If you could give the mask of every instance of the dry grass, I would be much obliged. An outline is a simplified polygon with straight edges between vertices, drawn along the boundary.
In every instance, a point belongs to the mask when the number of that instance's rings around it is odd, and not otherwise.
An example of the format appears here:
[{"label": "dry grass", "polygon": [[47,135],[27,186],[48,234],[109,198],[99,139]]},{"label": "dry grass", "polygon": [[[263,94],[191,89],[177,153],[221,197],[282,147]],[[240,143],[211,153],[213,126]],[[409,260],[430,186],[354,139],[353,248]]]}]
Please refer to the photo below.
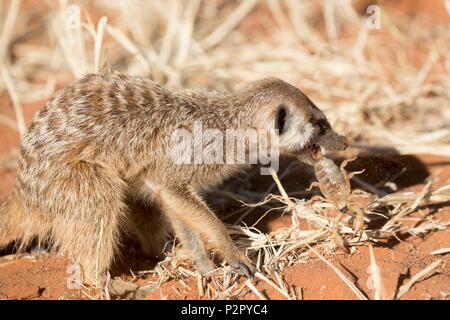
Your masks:
[{"label": "dry grass", "polygon": [[[359,299],[368,299],[341,271],[325,258],[324,255],[332,256],[341,247],[340,240],[351,253],[355,247],[366,245],[376,245],[406,233],[423,236],[437,230],[444,230],[450,223],[435,220],[430,216],[425,216],[417,220],[415,226],[409,228],[401,221],[414,212],[416,206],[450,201],[449,185],[434,189],[427,185],[422,192],[398,192],[379,198],[366,194],[372,200],[362,207],[367,226],[376,219],[386,220],[382,227],[373,229],[366,227],[360,235],[353,223],[355,215],[351,213],[340,220],[336,226],[336,217],[326,213],[330,208],[329,203],[317,197],[307,201],[281,195],[270,194],[261,204],[271,203],[278,210],[282,210],[291,215],[293,223],[291,227],[279,229],[269,234],[264,234],[255,228],[242,225],[228,225],[229,232],[240,249],[246,251],[256,264],[259,271],[257,277],[270,285],[287,299],[293,299],[295,295],[287,290],[288,286],[278,276],[286,267],[310,260],[312,252],[328,265],[351,289]],[[233,299],[248,292],[241,289],[238,285],[238,278],[228,266],[222,266],[211,275],[209,280],[214,289],[215,295],[208,286],[206,290],[212,298],[226,298]],[[171,253],[151,271],[144,273],[157,275],[158,281],[154,283],[156,287],[167,280],[180,279],[194,275],[194,268],[187,262],[178,260],[176,253],[179,247],[174,247]],[[379,269],[371,249],[370,276],[375,299],[387,299]],[[421,275],[412,279],[411,285],[404,285],[396,298],[403,296],[415,281],[420,279]],[[312,228],[306,230],[299,227],[298,219],[306,220]],[[279,285],[275,285],[269,278],[279,279]],[[251,291],[261,298],[259,294],[247,283]],[[339,230],[338,239],[335,230]]]},{"label": "dry grass", "polygon": [[[96,0],[96,9],[86,1],[48,1],[37,22],[31,12],[38,9],[17,0],[0,2],[0,67],[2,71],[0,91],[10,95],[16,115],[15,120],[0,113],[0,123],[24,133],[25,128],[21,103],[47,98],[54,88],[86,73],[100,70],[105,64],[129,74],[149,77],[167,86],[210,87],[227,90],[247,81],[269,76],[280,77],[304,89],[325,112],[336,129],[351,138],[351,153],[382,153],[450,155],[450,83],[449,36],[444,27],[423,28],[418,20],[394,21],[384,9],[382,31],[371,31],[366,28],[365,17],[358,14],[351,2],[278,0],[212,1],[191,0],[181,1],[118,1]],[[418,207],[450,200],[450,185],[443,180],[437,188],[430,181],[421,192],[397,192],[387,195],[378,192],[377,186],[365,185],[375,194],[364,194],[369,203],[362,207],[367,226],[375,219],[386,219],[380,229],[367,228],[360,234],[353,226],[354,215],[349,214],[336,224],[335,218],[324,213],[332,206],[321,198],[306,199],[290,196],[285,192],[279,176],[274,175],[274,184],[261,201],[249,201],[249,192],[244,186],[231,195],[248,203],[234,224],[227,226],[237,245],[254,260],[259,270],[258,277],[288,299],[301,298],[302,294],[291,290],[279,274],[285,267],[310,259],[312,252],[329,263],[325,257],[334,253],[342,245],[351,250],[357,246],[377,244],[405,233],[420,235],[447,228],[449,222],[435,220],[431,217],[424,217],[413,227],[404,226],[403,220],[416,211]],[[213,299],[236,299],[251,290],[261,299],[266,299],[250,281],[240,286],[235,275],[228,266],[221,266],[208,280],[198,278],[199,292]],[[282,210],[292,218],[292,225],[267,235],[241,222],[255,205],[270,210]],[[177,259],[177,245],[150,273],[155,274],[159,280],[148,285],[154,288],[169,280],[198,276],[190,264]],[[420,64],[405,57],[407,50],[418,43],[429,56]],[[375,259],[372,255],[372,278],[378,280],[374,282],[374,299],[385,298]],[[80,28],[74,28],[68,21],[69,4],[78,3],[81,8]],[[311,229],[300,229],[299,220],[307,221]],[[107,289],[99,297],[110,298],[111,292]],[[411,287],[412,283],[399,292],[397,299]],[[351,281],[333,270],[352,288]],[[354,291],[358,298],[367,298],[360,291]],[[35,41],[29,44],[26,37],[31,34]],[[282,195],[271,193],[276,186]]]},{"label": "dry grass", "polygon": [[407,293],[413,285],[424,278],[424,277],[429,276],[431,272],[435,270],[442,262],[442,260],[437,260],[415,275],[400,287],[398,292],[396,296],[396,299],[400,299],[403,295]]}]

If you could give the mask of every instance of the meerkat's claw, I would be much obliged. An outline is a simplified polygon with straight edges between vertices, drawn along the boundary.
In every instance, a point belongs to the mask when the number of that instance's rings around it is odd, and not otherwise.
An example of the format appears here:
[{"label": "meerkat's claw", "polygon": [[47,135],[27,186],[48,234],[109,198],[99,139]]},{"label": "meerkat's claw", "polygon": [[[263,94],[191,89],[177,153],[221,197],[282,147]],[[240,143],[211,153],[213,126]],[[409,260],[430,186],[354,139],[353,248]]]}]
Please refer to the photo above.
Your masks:
[{"label": "meerkat's claw", "polygon": [[243,262],[240,261],[237,263],[237,267],[234,267],[234,268],[237,273],[250,279],[253,279],[254,277],[255,270],[253,266],[250,266],[248,265]]},{"label": "meerkat's claw", "polygon": [[225,261],[227,261],[230,266],[235,269],[236,272],[241,275],[252,279],[256,270],[256,269],[252,262],[246,255],[235,248],[234,248],[229,255],[225,255]]},{"label": "meerkat's claw", "polygon": [[253,279],[256,271],[256,268],[248,257],[241,253],[238,255],[240,256],[237,260],[237,261],[233,263],[229,263],[231,267],[233,267],[237,273],[250,279]]}]

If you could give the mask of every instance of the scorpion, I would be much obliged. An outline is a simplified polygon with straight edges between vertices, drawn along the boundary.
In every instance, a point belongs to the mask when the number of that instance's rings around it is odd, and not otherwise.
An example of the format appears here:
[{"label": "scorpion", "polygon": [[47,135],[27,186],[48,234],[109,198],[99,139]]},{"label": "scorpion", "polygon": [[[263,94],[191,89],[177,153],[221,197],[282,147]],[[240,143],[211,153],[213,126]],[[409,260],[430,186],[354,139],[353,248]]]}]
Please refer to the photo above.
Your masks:
[{"label": "scorpion", "polygon": [[364,209],[352,204],[349,200],[354,193],[351,189],[350,181],[355,175],[363,173],[365,169],[348,174],[345,169],[348,163],[355,160],[356,157],[344,160],[339,167],[330,159],[322,155],[319,150],[315,153],[313,158],[315,162],[314,169],[318,181],[312,183],[308,190],[318,186],[324,197],[320,198],[332,204],[339,212],[334,222],[333,237],[337,246],[345,251],[348,251],[343,240],[338,231],[338,224],[345,214],[355,214],[352,225],[355,237],[359,232],[359,240],[362,236],[364,231]]}]

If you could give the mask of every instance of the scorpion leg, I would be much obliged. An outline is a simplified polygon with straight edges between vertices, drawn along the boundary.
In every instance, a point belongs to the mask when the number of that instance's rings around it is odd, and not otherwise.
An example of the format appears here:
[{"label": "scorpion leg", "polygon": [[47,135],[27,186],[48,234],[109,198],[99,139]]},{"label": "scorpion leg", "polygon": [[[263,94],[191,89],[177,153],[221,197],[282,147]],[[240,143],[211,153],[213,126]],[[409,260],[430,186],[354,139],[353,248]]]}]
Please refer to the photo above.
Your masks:
[{"label": "scorpion leg", "polygon": [[353,172],[349,174],[345,171],[345,168],[349,162],[356,160],[357,156],[354,157],[349,159],[345,159],[341,164],[340,166],[340,170],[342,174],[345,178],[346,184],[346,190],[348,194],[347,193],[347,197],[351,191],[350,184],[350,180],[354,175],[362,173],[365,169],[361,170],[363,171]]},{"label": "scorpion leg", "polygon": [[355,237],[358,232],[359,234],[358,242],[359,241],[360,241],[362,237],[364,230],[364,214],[362,210],[360,208],[356,207],[354,209],[356,213],[356,217],[354,221],[353,222],[353,229],[355,230],[354,235]]},{"label": "scorpion leg", "polygon": [[315,187],[320,187],[320,183],[318,182],[312,182],[310,186],[306,189],[306,191],[310,191]]},{"label": "scorpion leg", "polygon": [[337,247],[346,252],[348,252],[348,250],[347,248],[344,240],[339,233],[339,223],[343,217],[344,215],[343,213],[339,212],[338,212],[333,222],[332,236]]}]

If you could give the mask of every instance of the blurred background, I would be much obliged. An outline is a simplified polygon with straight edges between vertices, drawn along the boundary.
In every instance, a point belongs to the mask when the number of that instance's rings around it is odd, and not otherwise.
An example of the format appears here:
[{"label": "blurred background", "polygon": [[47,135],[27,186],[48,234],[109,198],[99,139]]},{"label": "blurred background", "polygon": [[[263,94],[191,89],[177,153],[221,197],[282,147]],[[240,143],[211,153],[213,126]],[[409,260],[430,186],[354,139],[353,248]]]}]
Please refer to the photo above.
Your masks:
[{"label": "blurred background", "polygon": [[0,5],[0,135],[1,172],[0,199],[10,188],[14,178],[18,142],[33,114],[40,109],[54,92],[85,73],[96,72],[106,67],[132,75],[147,77],[169,87],[203,87],[221,90],[232,90],[248,81],[270,76],[278,77],[299,87],[324,111],[335,128],[349,137],[351,144],[350,152],[378,154],[422,154],[442,156],[450,154],[450,0],[421,1],[327,0],[320,1],[304,0],[170,0],[166,1],[146,0],[89,1],[45,0],[1,0]]},{"label": "blurred background", "polygon": [[0,4],[0,139],[2,145],[16,145],[19,131],[23,131],[30,116],[41,107],[53,92],[83,74],[100,70],[107,65],[112,69],[153,79],[159,83],[174,87],[204,87],[228,91],[245,82],[268,76],[279,77],[299,87],[325,112],[337,129],[350,137],[353,147],[375,150],[385,147],[400,153],[450,155],[450,107],[449,103],[450,69],[450,1],[438,0],[431,1],[305,0],[245,0],[241,1],[209,0],[154,1],[150,0],[85,1],[47,0],[2,0]]},{"label": "blurred background", "polygon": [[143,76],[172,87],[206,87],[229,91],[245,82],[268,76],[279,77],[297,86],[311,97],[316,104],[325,111],[339,131],[349,135],[354,147],[392,147],[401,153],[425,153],[450,155],[450,107],[449,103],[450,69],[450,2],[442,0],[427,1],[309,0],[180,0],[157,1],[147,0],[87,1],[45,0],[2,0],[0,4],[0,127],[2,145],[7,130],[23,131],[22,114],[31,114],[51,96],[53,92],[84,73],[100,71],[105,65],[128,74]]}]

